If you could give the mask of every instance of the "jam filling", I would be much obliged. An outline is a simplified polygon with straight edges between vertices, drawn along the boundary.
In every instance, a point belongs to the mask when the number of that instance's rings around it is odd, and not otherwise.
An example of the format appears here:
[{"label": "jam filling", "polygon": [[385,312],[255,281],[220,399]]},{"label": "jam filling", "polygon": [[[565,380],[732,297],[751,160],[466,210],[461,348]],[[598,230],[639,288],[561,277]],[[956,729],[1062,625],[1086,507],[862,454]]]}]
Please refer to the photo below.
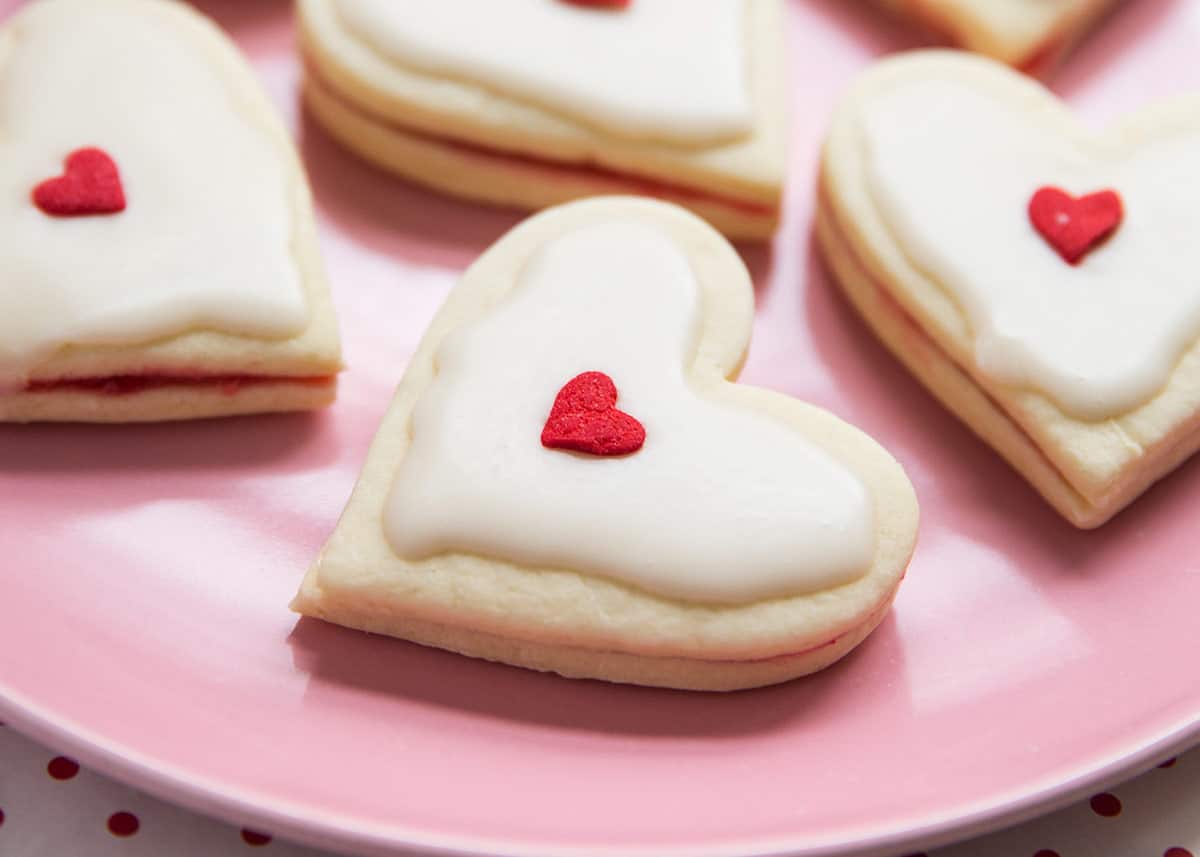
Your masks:
[{"label": "jam filling", "polygon": [[227,395],[235,395],[244,387],[279,383],[323,386],[332,382],[332,376],[293,377],[237,374],[205,375],[201,374],[187,375],[147,373],[111,376],[68,378],[27,382],[24,393],[41,393],[65,391],[82,392],[104,395],[129,395],[169,387],[215,387]]}]

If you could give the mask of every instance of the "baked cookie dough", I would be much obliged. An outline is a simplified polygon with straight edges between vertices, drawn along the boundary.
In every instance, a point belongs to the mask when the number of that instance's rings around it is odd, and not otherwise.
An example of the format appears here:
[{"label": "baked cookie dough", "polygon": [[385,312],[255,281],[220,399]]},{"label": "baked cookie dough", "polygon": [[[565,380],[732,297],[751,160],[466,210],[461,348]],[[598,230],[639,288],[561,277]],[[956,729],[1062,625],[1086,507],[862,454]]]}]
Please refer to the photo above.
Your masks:
[{"label": "baked cookie dough", "polygon": [[753,313],[753,289],[741,259],[711,226],[673,205],[637,198],[599,198],[550,209],[517,227],[481,257],[451,293],[409,365],[341,520],[302,585],[292,607],[304,615],[495,661],[577,677],[698,690],[730,690],[780,682],[824,668],[857,646],[886,615],[914,548],[919,509],[903,469],[877,443],[829,413],[781,394],[733,383],[747,349]]},{"label": "baked cookie dough", "polygon": [[897,13],[916,20],[959,46],[991,57],[1026,71],[1040,71],[1065,54],[1079,37],[1113,4],[1115,0],[877,0]]}]

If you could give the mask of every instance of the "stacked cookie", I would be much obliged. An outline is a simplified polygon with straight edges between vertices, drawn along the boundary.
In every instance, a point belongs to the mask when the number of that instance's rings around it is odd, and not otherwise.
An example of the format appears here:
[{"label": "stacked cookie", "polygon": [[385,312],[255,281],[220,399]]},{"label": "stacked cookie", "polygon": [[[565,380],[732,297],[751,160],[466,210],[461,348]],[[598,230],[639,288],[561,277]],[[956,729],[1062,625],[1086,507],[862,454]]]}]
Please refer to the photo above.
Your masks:
[{"label": "stacked cookie", "polygon": [[550,0],[516,0],[500,3],[452,0],[419,6],[383,0],[303,0],[296,5],[306,72],[303,97],[313,117],[347,148],[384,169],[431,188],[475,201],[534,209],[593,195],[635,193],[670,201],[696,212],[731,238],[766,238],[778,225],[789,125],[782,50],[782,6],[779,0],[706,0],[701,15],[692,0],[589,4]]},{"label": "stacked cookie", "polygon": [[574,676],[691,689],[728,690],[778,682],[826,667],[859,645],[887,614],[914,548],[918,509],[911,485],[897,462],[873,440],[827,412],[783,395],[733,383],[748,346],[753,312],[752,283],[738,255],[709,225],[671,205],[626,197],[577,202],[544,212],[511,231],[470,268],[435,318],[400,384],[346,511],[292,606],[307,615],[493,660]]},{"label": "stacked cookie", "polygon": [[[61,0],[31,4],[5,25],[0,63],[3,134],[0,138],[0,181],[6,189],[0,210],[0,421],[67,420],[98,422],[148,421],[323,407],[333,401],[341,361],[336,323],[320,258],[308,184],[291,141],[246,62],[217,28],[183,6],[142,0]],[[118,48],[125,60],[111,61]]]},{"label": "stacked cookie", "polygon": [[992,62],[952,52],[928,52],[884,61],[862,75],[836,113],[826,147],[819,199],[818,236],[835,278],[880,337],[926,386],[1028,479],[1061,514],[1081,528],[1101,525],[1200,447],[1200,393],[1196,373],[1200,281],[1193,237],[1200,226],[1200,98],[1182,98],[1126,120],[1102,136],[1084,129],[1042,85]]}]

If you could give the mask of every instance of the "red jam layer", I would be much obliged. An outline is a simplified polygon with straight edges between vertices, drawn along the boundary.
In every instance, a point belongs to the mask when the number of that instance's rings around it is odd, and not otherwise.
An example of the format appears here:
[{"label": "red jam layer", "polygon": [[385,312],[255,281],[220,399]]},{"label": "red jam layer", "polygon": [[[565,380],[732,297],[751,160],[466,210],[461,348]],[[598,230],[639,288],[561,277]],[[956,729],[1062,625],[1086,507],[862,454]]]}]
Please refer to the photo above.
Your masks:
[{"label": "red jam layer", "polygon": [[187,375],[148,373],[144,374],[70,378],[29,382],[24,389],[24,393],[41,393],[65,391],[85,392],[102,395],[129,395],[169,387],[218,387],[225,395],[236,395],[243,387],[270,384],[299,384],[316,387],[330,384],[334,379],[330,376],[290,377],[250,375],[205,375],[201,374]]},{"label": "red jam layer", "polygon": [[534,155],[516,153],[416,129],[367,111],[348,99],[321,77],[312,62],[306,62],[306,72],[310,80],[348,109],[375,125],[480,159],[493,161],[499,166],[535,169],[545,174],[546,180],[588,178],[620,184],[612,192],[632,193],[667,200],[688,200],[709,202],[753,216],[772,217],[778,210],[776,205],[750,201],[712,193],[695,188],[647,178],[594,164],[576,164],[552,160]]}]

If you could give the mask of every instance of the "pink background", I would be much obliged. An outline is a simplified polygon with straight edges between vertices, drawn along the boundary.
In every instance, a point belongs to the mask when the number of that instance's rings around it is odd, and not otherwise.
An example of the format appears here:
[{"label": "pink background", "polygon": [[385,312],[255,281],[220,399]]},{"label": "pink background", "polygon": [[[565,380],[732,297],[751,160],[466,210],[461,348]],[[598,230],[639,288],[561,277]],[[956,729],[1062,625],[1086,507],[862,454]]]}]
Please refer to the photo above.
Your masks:
[{"label": "pink background", "polygon": [[[1193,509],[1200,498],[1200,471],[1187,465],[1101,532],[1076,533],[937,405],[876,345],[822,274],[810,238],[815,160],[826,118],[843,84],[875,55],[917,44],[916,37],[843,0],[790,0],[796,134],[786,220],[773,247],[744,250],[757,284],[759,317],[744,380],[818,402],[873,434],[905,464],[923,503],[922,541],[893,615],[858,653],[815,679],[733,696],[706,696],[563,681],[295,619],[285,605],[346,500],[371,435],[422,329],[461,269],[520,218],[426,195],[360,166],[305,120],[294,125],[313,183],[350,366],[337,407],[324,414],[147,427],[0,427],[0,646],[0,717],[104,771],[206,811],[317,842],[381,852],[398,843],[523,855],[784,852],[815,855],[913,847],[1020,816],[1165,757],[1195,736],[1200,701],[1195,604],[1200,602]],[[1144,0],[1126,5],[1053,79],[1054,86],[1095,123],[1156,96],[1197,89],[1200,9],[1188,0]],[[197,2],[238,37],[282,109],[293,118],[298,70],[284,0]]]}]

